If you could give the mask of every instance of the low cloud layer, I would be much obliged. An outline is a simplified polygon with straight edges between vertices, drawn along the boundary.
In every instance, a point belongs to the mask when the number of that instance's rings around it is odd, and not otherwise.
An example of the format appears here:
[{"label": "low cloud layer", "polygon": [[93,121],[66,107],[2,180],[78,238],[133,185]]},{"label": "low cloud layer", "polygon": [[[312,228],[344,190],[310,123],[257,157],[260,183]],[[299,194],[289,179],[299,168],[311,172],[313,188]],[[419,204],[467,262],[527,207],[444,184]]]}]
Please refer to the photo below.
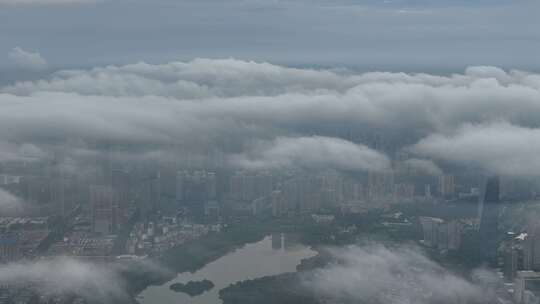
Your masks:
[{"label": "low cloud layer", "polygon": [[[155,151],[171,152],[170,147],[200,155],[216,150],[241,167],[281,167],[286,165],[349,167],[356,170],[369,170],[384,167],[384,157],[404,149],[416,153],[408,164],[432,174],[440,174],[439,161],[450,161],[459,166],[477,165],[480,169],[502,173],[535,174],[536,155],[526,152],[530,145],[521,144],[520,153],[514,155],[506,143],[520,144],[524,131],[533,137],[540,125],[540,75],[518,70],[507,71],[494,67],[483,66],[467,68],[462,74],[440,75],[379,72],[360,73],[344,70],[321,70],[292,68],[263,63],[230,59],[217,60],[198,59],[188,62],[173,62],[157,65],[142,63],[120,66],[97,67],[89,70],[67,70],[57,72],[45,79],[18,83],[0,88],[0,140],[16,145],[24,142],[45,150],[44,145],[65,146],[93,150],[92,146],[104,141],[115,144],[137,144],[141,147],[152,147],[152,151],[139,151],[144,154]],[[474,130],[502,124],[506,126],[504,135],[511,141],[500,140],[491,148],[486,147],[495,137],[484,132],[482,154],[475,149],[450,147],[453,141],[469,139],[465,132],[473,132],[478,142],[470,143],[470,147],[480,147],[482,135]],[[353,157],[337,160],[340,156],[366,155],[373,164],[366,164]],[[510,156],[511,162],[499,161]],[[454,156],[448,152],[458,148]],[[374,150],[379,156],[371,158]],[[297,157],[304,151],[305,157]]]},{"label": "low cloud layer", "polygon": [[42,159],[46,157],[46,153],[36,146],[30,143],[18,144],[7,142],[0,142],[0,162],[21,161],[30,161]]},{"label": "low cloud layer", "polygon": [[[30,286],[42,295],[78,295],[91,302],[102,303],[112,303],[131,300],[126,288],[126,283],[120,274],[124,266],[117,264],[113,267],[109,265],[85,262],[67,257],[55,257],[55,258],[29,262],[25,261],[0,265],[0,283],[18,286]],[[133,267],[132,271],[136,271],[152,273],[167,273],[162,268],[149,262],[137,262]]]},{"label": "low cloud layer", "polygon": [[311,168],[331,168],[343,170],[374,171],[390,170],[390,160],[384,155],[365,146],[356,144],[342,139],[316,136],[312,137],[286,138],[280,137],[271,142],[260,142],[254,145],[251,150],[243,154],[233,155],[230,160],[232,164],[243,168],[252,169],[289,168],[296,166]]},{"label": "low cloud layer", "polygon": [[[493,291],[484,288],[482,282],[474,283],[450,273],[442,267],[429,259],[416,248],[412,247],[388,248],[381,245],[375,244],[361,247],[355,246],[330,250],[330,253],[338,262],[304,276],[303,284],[315,293],[319,298],[328,299],[330,303],[361,303],[365,302],[394,304],[401,303],[486,303],[492,300]],[[486,271],[482,277],[490,277]],[[497,277],[492,273],[491,278]]]},{"label": "low cloud layer", "polygon": [[420,159],[412,158],[414,159],[409,159],[405,161],[404,162],[405,165],[414,170],[417,170],[418,172],[430,175],[439,175],[443,174],[443,173],[442,169],[437,166],[434,162],[430,160]]},{"label": "low cloud layer", "polygon": [[[19,67],[24,69],[37,70],[41,70],[47,68],[47,61],[42,57],[40,53],[36,52],[27,51],[19,47],[16,47],[9,52],[9,57],[14,64]],[[16,3],[21,2],[27,3],[25,1],[15,1]],[[2,4],[1,0],[0,4]]]},{"label": "low cloud layer", "polygon": [[528,175],[538,175],[540,171],[540,129],[520,127],[506,123],[492,123],[494,124],[467,125],[448,135],[434,134],[423,139],[411,148],[417,153],[437,159],[448,161],[460,164],[465,163],[471,164],[486,171],[501,174],[513,175],[517,174]]},{"label": "low cloud layer", "polygon": [[44,260],[34,263],[28,263],[24,262],[16,263],[11,263],[0,267],[0,282],[7,283],[24,285],[29,284],[34,285],[41,293],[46,294],[57,292],[60,294],[67,294],[69,293],[80,294],[85,298],[100,300],[101,301],[115,299],[128,299],[124,291],[124,287],[120,278],[112,271],[105,267],[101,267],[94,264],[89,264],[66,258],[57,258],[50,260]]}]

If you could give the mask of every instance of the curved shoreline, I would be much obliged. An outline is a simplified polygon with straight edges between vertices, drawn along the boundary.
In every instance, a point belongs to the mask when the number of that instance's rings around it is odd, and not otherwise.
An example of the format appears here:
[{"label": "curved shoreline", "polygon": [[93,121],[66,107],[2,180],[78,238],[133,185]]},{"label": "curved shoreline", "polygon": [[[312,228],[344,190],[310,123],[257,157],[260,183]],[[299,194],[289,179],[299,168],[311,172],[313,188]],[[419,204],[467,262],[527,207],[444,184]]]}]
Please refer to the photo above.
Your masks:
[{"label": "curved shoreline", "polygon": [[190,241],[168,250],[162,256],[154,260],[159,264],[164,267],[171,270],[170,273],[157,275],[149,273],[141,273],[134,271],[126,271],[122,275],[126,281],[129,293],[132,297],[133,303],[137,303],[136,299],[147,287],[162,285],[174,279],[179,273],[186,272],[195,272],[201,269],[206,265],[248,244],[257,242],[261,240],[267,235],[268,231],[267,226],[258,224],[252,225],[231,227],[220,233],[216,233],[210,234],[199,239]]}]

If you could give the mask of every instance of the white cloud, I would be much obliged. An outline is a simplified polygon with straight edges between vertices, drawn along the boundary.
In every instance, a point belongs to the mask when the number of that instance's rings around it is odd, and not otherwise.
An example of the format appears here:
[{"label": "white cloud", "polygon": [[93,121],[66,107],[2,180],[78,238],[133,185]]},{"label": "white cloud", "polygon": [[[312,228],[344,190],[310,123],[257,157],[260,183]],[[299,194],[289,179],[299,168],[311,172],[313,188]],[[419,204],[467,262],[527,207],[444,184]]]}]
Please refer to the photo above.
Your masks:
[{"label": "white cloud", "polygon": [[7,161],[33,161],[42,159],[46,157],[46,153],[41,149],[35,145],[30,143],[17,144],[8,142],[4,142],[0,141],[0,162]]},{"label": "white cloud", "polygon": [[404,164],[414,170],[416,170],[423,173],[431,175],[439,175],[443,174],[443,172],[433,161],[429,160],[412,158],[405,161],[404,160]]},{"label": "white cloud", "polygon": [[24,207],[24,201],[7,191],[0,188],[0,210],[1,214],[5,215],[9,215],[16,214],[22,211]]},{"label": "white cloud", "polygon": [[396,248],[388,248],[381,245],[374,244],[362,247],[354,246],[328,250],[337,262],[304,276],[303,285],[313,291],[318,298],[329,299],[329,303],[346,303],[365,302],[397,304],[402,303],[415,303],[419,304],[434,303],[452,303],[456,302],[473,303],[486,303],[492,300],[494,295],[493,290],[489,290],[468,281],[449,272],[428,258],[416,248],[404,246]]},{"label": "white cloud", "polygon": [[16,47],[10,51],[8,55],[10,59],[13,63],[19,67],[27,69],[38,70],[43,69],[47,67],[47,61],[37,52],[33,52],[27,51],[19,47]]},{"label": "white cloud", "polygon": [[423,139],[409,149],[416,153],[438,159],[471,166],[500,174],[515,175],[540,175],[540,169],[540,129],[522,127],[503,122],[489,124],[467,125],[448,135],[440,134],[433,134]]},{"label": "white cloud", "polygon": [[345,170],[360,170],[364,171],[371,170],[377,171],[388,170],[390,167],[390,160],[384,155],[365,146],[356,144],[337,138],[314,136],[312,137],[280,137],[270,142],[259,142],[246,153],[234,155],[230,157],[230,162],[234,165],[245,168],[252,169],[283,168],[289,168],[297,166],[312,168],[331,168]]},{"label": "white cloud", "polygon": [[55,257],[34,261],[22,261],[0,265],[0,283],[14,285],[31,286],[42,295],[76,294],[91,302],[102,303],[113,303],[123,301],[129,301],[130,297],[127,292],[125,282],[120,273],[129,267],[130,271],[152,274],[164,274],[168,272],[159,266],[146,261],[127,265],[119,264],[109,265],[86,262],[66,257]]}]

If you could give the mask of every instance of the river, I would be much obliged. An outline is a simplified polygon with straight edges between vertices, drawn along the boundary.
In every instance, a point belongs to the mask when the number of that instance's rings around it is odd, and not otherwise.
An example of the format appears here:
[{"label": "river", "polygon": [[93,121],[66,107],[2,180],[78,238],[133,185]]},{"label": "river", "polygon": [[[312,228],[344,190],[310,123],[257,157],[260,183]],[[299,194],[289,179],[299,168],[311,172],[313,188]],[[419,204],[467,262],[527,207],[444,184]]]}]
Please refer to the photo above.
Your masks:
[{"label": "river", "polygon": [[[150,286],[141,293],[137,299],[142,304],[166,304],[170,303],[211,304],[218,304],[223,302],[219,299],[219,291],[235,282],[267,276],[296,271],[296,267],[303,259],[315,256],[316,252],[307,247],[294,242],[294,238],[284,234],[273,234],[256,243],[248,244],[206,265],[195,273],[184,272],[179,274],[176,278],[160,286]],[[198,281],[208,279],[214,283],[215,287],[199,296],[190,297],[186,294],[170,290],[169,286],[175,283],[186,283],[190,281]]]}]

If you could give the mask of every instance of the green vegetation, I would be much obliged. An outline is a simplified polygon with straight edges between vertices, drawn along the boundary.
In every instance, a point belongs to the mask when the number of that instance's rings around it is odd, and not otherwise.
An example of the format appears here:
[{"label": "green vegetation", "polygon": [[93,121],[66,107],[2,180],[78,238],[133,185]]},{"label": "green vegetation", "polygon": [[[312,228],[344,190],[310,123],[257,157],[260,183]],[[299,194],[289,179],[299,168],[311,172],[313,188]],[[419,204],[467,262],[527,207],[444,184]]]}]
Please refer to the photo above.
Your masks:
[{"label": "green vegetation", "polygon": [[321,251],[316,256],[302,260],[295,273],[289,273],[238,282],[219,291],[220,296],[224,304],[284,304],[313,304],[320,303],[319,299],[313,294],[313,291],[302,284],[302,275],[317,268],[325,267],[332,259],[330,255],[325,251]]},{"label": "green vegetation", "polygon": [[177,283],[170,285],[170,289],[176,292],[182,292],[187,294],[192,297],[195,296],[199,295],[207,291],[212,289],[214,286],[213,282],[210,281],[206,279],[205,280],[199,281],[191,281],[185,284],[181,283]]},{"label": "green vegetation", "polygon": [[311,291],[300,283],[300,280],[297,273],[288,273],[279,275],[261,278],[237,283],[223,289],[219,293],[224,304],[236,304],[240,303],[245,304],[309,304],[319,303]]},{"label": "green vegetation", "polygon": [[250,222],[229,227],[218,233],[212,233],[206,236],[180,245],[167,251],[157,261],[171,272],[161,274],[139,271],[137,269],[129,268],[121,274],[127,280],[131,295],[136,295],[150,285],[161,285],[174,278],[177,273],[189,271],[194,272],[203,267],[208,263],[213,261],[241,246],[261,240],[268,234],[269,228],[269,223],[254,222]]}]

